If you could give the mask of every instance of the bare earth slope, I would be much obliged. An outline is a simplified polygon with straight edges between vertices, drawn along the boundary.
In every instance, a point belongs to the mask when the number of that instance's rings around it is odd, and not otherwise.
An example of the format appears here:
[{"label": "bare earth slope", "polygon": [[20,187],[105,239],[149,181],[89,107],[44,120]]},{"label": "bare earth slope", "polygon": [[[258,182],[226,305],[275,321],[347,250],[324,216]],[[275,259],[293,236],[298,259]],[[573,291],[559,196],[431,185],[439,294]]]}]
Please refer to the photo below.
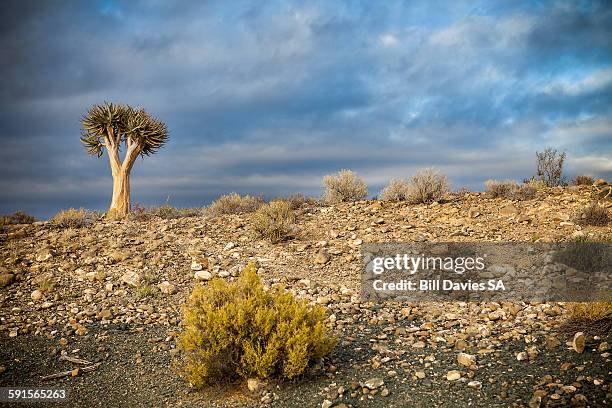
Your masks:
[{"label": "bare earth slope", "polygon": [[[574,333],[559,332],[564,310],[563,304],[491,303],[364,303],[359,298],[361,265],[360,245],[370,242],[455,241],[563,241],[579,236],[610,240],[612,227],[581,227],[570,221],[576,209],[589,203],[593,192],[589,187],[542,191],[535,200],[515,202],[475,193],[452,196],[448,202],[423,205],[369,201],[326,207],[305,207],[297,211],[299,232],[294,240],[274,245],[256,238],[250,227],[251,214],[147,221],[98,222],[86,228],[61,230],[44,223],[6,228],[0,239],[0,365],[0,386],[39,386],[70,389],[70,406],[131,407],[168,406],[270,406],[439,407],[479,406],[609,406],[612,402],[609,338],[595,330],[588,332],[585,352],[577,353],[566,343]],[[340,341],[331,358],[299,382],[263,385],[257,393],[237,392],[229,387],[201,392],[192,390],[177,372],[175,338],[180,331],[181,306],[198,279],[216,276],[232,280],[249,261],[258,262],[265,283],[283,282],[300,296],[325,305],[330,309],[329,325]],[[472,366],[460,365],[456,357],[462,351],[476,357]],[[42,376],[80,368],[58,379],[42,380]],[[90,364],[75,364],[73,357],[87,360]]]}]

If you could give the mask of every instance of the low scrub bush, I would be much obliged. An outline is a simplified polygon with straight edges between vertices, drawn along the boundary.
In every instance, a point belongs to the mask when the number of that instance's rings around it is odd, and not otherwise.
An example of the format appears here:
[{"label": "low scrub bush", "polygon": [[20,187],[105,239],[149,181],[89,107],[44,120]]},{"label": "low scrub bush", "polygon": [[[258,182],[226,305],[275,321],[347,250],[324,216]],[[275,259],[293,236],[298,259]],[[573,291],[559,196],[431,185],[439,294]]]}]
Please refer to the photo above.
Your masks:
[{"label": "low scrub bush", "polygon": [[344,169],[337,173],[332,175],[328,175],[324,177],[323,182],[325,189],[323,196],[323,201],[330,204],[342,202],[349,202],[363,200],[368,194],[367,186],[364,180],[351,170]]},{"label": "low scrub bush", "polygon": [[529,181],[520,185],[514,180],[496,181],[498,180],[487,180],[485,183],[485,188],[491,197],[495,198],[497,197],[515,200],[526,200],[535,198],[537,192],[543,185],[542,183],[535,181]]},{"label": "low scrub bush", "polygon": [[305,206],[315,206],[318,204],[316,198],[308,197],[302,193],[295,193],[287,196],[275,198],[273,201],[285,201],[289,203],[292,209],[296,210],[301,208]]},{"label": "low scrub bush", "polygon": [[581,225],[602,226],[606,226],[610,221],[610,217],[609,210],[601,206],[595,202],[594,202],[589,205],[578,210],[574,217],[575,222]]},{"label": "low scrub bush", "polygon": [[429,203],[441,200],[445,194],[449,192],[449,183],[447,177],[438,170],[433,168],[427,168],[417,172],[410,180],[407,200],[412,204]]},{"label": "low scrub bush", "polygon": [[570,327],[579,330],[583,330],[591,332],[601,332],[607,334],[612,328],[612,302],[598,301],[592,302],[571,303],[567,305],[567,318]]},{"label": "low scrub bush", "polygon": [[408,200],[410,196],[410,185],[409,181],[401,179],[395,179],[390,181],[388,185],[384,187],[379,196],[380,199],[384,201],[394,201],[396,202]]},{"label": "low scrub bush", "polygon": [[12,214],[0,216],[0,225],[7,225],[26,224],[30,224],[37,221],[35,217],[29,215],[22,211],[18,211]]},{"label": "low scrub bush", "polygon": [[56,214],[49,220],[51,224],[61,228],[80,228],[85,226],[92,222],[96,216],[94,213],[83,208],[77,209],[71,208],[69,209],[60,211]]},{"label": "low scrub bush", "polygon": [[593,177],[585,175],[579,175],[574,178],[572,183],[577,186],[590,186],[594,184],[594,181]]},{"label": "low scrub bush", "polygon": [[156,207],[145,207],[137,203],[132,209],[129,215],[129,219],[136,221],[147,221],[156,218],[169,219],[173,219],[187,217],[191,217],[201,215],[202,211],[198,208],[176,208],[168,204]]},{"label": "low scrub bush", "polygon": [[248,195],[242,196],[236,193],[231,193],[220,197],[216,200],[207,208],[207,212],[211,215],[215,216],[223,214],[236,214],[253,212],[266,203],[262,197],[257,197]]},{"label": "low scrub bush", "polygon": [[284,201],[274,201],[261,207],[255,212],[253,219],[253,228],[260,237],[267,239],[274,243],[287,239],[294,231],[295,215],[291,207],[291,203]]},{"label": "low scrub bush", "polygon": [[200,386],[220,380],[234,380],[240,378],[294,378],[304,373],[309,365],[330,353],[336,340],[326,334],[325,321],[325,309],[317,305],[311,306],[304,300],[299,300],[283,288],[276,287],[266,290],[257,275],[255,264],[250,264],[236,281],[230,283],[216,277],[205,286],[196,286],[184,307],[184,330],[178,340],[179,347],[184,352],[186,377],[194,386]]}]

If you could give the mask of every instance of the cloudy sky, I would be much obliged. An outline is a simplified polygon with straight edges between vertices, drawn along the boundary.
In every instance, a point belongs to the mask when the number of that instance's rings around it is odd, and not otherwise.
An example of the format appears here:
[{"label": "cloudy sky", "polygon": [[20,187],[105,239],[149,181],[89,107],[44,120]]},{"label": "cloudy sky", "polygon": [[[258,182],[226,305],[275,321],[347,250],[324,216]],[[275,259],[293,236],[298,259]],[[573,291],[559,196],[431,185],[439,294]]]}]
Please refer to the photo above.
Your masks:
[{"label": "cloudy sky", "polygon": [[112,185],[106,155],[99,159],[88,157],[79,142],[79,120],[89,106],[108,100],[142,106],[167,123],[172,136],[167,146],[156,155],[136,162],[132,175],[132,201],[150,205],[168,202],[177,206],[202,206],[220,194],[233,191],[271,196],[299,191],[319,196],[322,175],[349,167],[364,176],[373,195],[391,178],[410,176],[417,168],[435,166],[447,173],[455,188],[466,186],[479,190],[486,178],[527,178],[535,172],[535,151],[551,146],[568,152],[567,175],[582,173],[612,178],[612,4],[604,2],[486,1],[371,2],[367,1],[189,1],[19,1],[0,2],[0,74],[3,82],[0,93],[0,213],[21,209],[42,217],[71,206],[103,209],[109,204]]}]

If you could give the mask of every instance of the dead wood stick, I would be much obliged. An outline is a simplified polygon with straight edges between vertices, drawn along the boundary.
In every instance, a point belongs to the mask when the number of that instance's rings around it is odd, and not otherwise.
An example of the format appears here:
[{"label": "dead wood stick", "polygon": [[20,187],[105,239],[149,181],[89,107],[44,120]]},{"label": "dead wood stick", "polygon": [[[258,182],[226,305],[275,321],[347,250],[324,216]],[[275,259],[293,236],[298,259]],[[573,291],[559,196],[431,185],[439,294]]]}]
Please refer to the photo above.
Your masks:
[{"label": "dead wood stick", "polygon": [[68,361],[77,364],[88,365],[92,365],[93,363],[89,361],[75,357],[71,357],[66,355],[61,355],[59,358],[60,361]]},{"label": "dead wood stick", "polygon": [[[74,370],[68,370],[70,371],[66,371],[53,374],[44,376],[41,377],[41,380],[45,381],[47,380],[65,377],[70,376],[72,376]],[[102,363],[97,363],[90,366],[80,368],[76,369],[84,373],[93,371],[97,369],[101,364]]]}]

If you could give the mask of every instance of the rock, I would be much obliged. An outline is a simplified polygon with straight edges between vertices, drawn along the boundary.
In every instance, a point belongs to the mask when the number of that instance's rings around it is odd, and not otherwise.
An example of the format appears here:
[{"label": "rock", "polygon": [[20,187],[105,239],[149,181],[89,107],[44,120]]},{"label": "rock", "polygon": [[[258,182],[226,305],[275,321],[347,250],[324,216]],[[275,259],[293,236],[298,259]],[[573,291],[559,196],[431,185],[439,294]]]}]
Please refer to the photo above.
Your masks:
[{"label": "rock", "polygon": [[593,185],[596,186],[603,186],[607,184],[607,182],[603,179],[597,179],[594,183]]},{"label": "rock", "polygon": [[141,277],[137,272],[131,271],[127,271],[129,272],[124,273],[121,278],[120,281],[125,284],[131,287],[138,288],[141,284]]},{"label": "rock", "polygon": [[53,254],[51,250],[49,249],[43,249],[36,254],[36,261],[41,262],[48,260],[53,257]]},{"label": "rock", "polygon": [[332,407],[333,403],[333,402],[328,399],[326,399],[322,402],[321,407],[322,408],[328,408]]},{"label": "rock", "polygon": [[478,208],[474,207],[470,207],[468,211],[468,217],[471,218],[476,218],[481,215]]},{"label": "rock", "polygon": [[424,371],[417,371],[416,370],[415,375],[418,379],[422,379],[426,377],[426,375]]},{"label": "rock", "polygon": [[524,361],[529,359],[529,356],[527,352],[519,352],[518,354],[517,352],[516,359],[519,361]]},{"label": "rock", "polygon": [[546,349],[551,350],[559,346],[560,345],[560,341],[554,336],[547,336],[545,340],[545,345]]},{"label": "rock", "polygon": [[452,371],[447,372],[446,376],[447,380],[451,381],[455,381],[461,378],[461,374],[459,371],[455,370],[450,370]]},{"label": "rock", "polygon": [[576,332],[574,336],[572,342],[572,347],[577,353],[581,353],[584,351],[585,347],[585,336],[583,332]]},{"label": "rock", "polygon": [[158,286],[158,287],[163,294],[173,294],[177,291],[175,285],[167,281],[162,281]]},{"label": "rock", "polygon": [[369,379],[365,381],[363,385],[369,389],[372,390],[376,389],[384,385],[384,381],[383,379],[378,377],[374,377]]},{"label": "rock", "polygon": [[191,270],[196,271],[201,271],[203,268],[203,266],[199,263],[196,261],[192,261],[191,266],[190,265]]},{"label": "rock", "polygon": [[468,387],[478,390],[480,390],[482,387],[482,383],[479,381],[471,381],[467,383]]},{"label": "rock", "polygon": [[256,392],[260,389],[261,385],[261,383],[259,379],[255,378],[251,378],[247,379],[247,386],[250,392]]},{"label": "rock", "polygon": [[8,286],[14,282],[15,275],[14,275],[10,273],[3,273],[1,274],[0,275],[0,287],[4,287]]},{"label": "rock", "polygon": [[40,300],[43,296],[43,295],[42,291],[38,290],[34,290],[31,294],[31,296],[30,296],[32,300],[36,301]]},{"label": "rock", "polygon": [[462,365],[465,366],[469,367],[475,364],[476,362],[476,356],[465,353],[459,353],[457,357],[457,362]]},{"label": "rock", "polygon": [[530,400],[528,405],[529,407],[530,408],[539,408],[541,405],[542,397],[540,396],[533,396]]},{"label": "rock", "polygon": [[224,249],[225,251],[230,250],[236,247],[236,244],[233,242],[229,242],[225,245]]},{"label": "rock", "polygon": [[503,207],[499,210],[499,214],[503,216],[511,216],[515,215],[519,213],[519,209],[513,205],[508,205]]},{"label": "rock", "polygon": [[382,390],[380,395],[383,397],[387,397],[390,393],[388,389],[386,388],[385,388]]},{"label": "rock", "polygon": [[329,262],[330,260],[330,256],[326,249],[322,249],[315,255],[314,262],[317,264],[323,265]]},{"label": "rock", "polygon": [[598,347],[598,352],[604,352],[610,349],[608,342],[602,342]]},{"label": "rock", "polygon": [[202,280],[207,281],[211,279],[212,279],[212,275],[210,272],[201,270],[202,271],[198,271],[194,274],[194,278],[197,280]]}]

